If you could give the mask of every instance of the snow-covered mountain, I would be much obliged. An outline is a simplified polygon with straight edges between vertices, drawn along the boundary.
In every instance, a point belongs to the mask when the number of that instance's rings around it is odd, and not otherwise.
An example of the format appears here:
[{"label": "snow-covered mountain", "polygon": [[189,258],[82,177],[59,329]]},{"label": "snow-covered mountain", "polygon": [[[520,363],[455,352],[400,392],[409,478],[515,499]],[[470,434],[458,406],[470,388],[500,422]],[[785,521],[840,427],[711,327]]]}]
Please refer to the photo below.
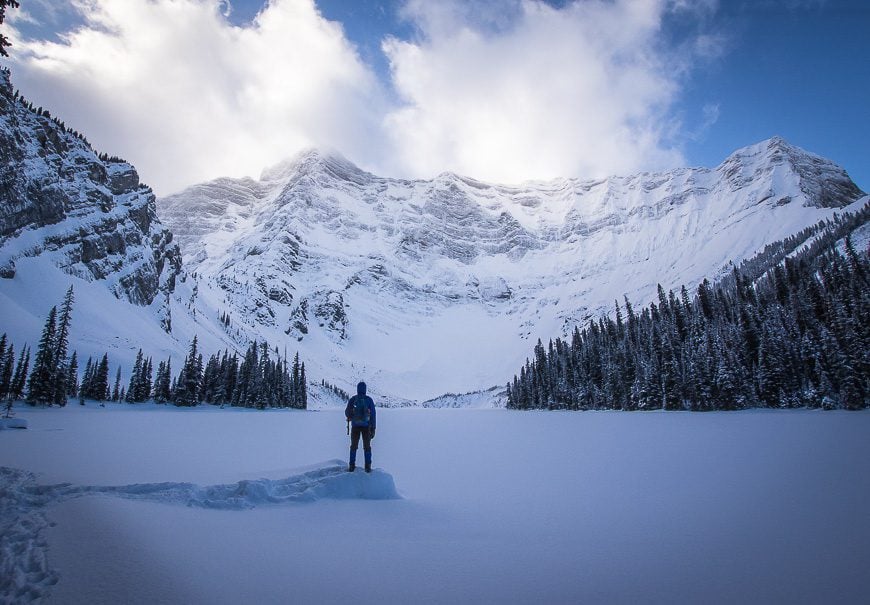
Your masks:
[{"label": "snow-covered mountain", "polygon": [[349,389],[362,376],[382,398],[419,400],[491,387],[510,378],[537,341],[570,331],[574,325],[611,308],[626,295],[635,306],[653,300],[658,282],[666,288],[697,285],[772,243],[849,207],[858,208],[867,200],[841,167],[775,137],[735,152],[715,169],[691,168],[599,180],[561,179],[506,188],[445,172],[432,180],[400,180],[369,175],[342,157],[311,151],[264,171],[260,179],[218,179],[157,201],[160,217],[175,235],[196,288],[190,305],[214,321],[228,313],[231,335],[239,339],[257,337],[299,348],[314,375]]},{"label": "snow-covered mountain", "polygon": [[338,156],[311,150],[265,171],[259,179],[218,179],[157,201],[129,163],[95,153],[85,139],[16,95],[5,71],[0,82],[0,325],[18,347],[37,338],[47,313],[72,283],[77,294],[69,343],[82,360],[108,351],[112,366],[128,372],[139,346],[156,359],[172,356],[177,369],[194,334],[207,355],[225,347],[244,350],[251,339],[265,339],[292,355],[298,349],[315,383],[322,378],[348,391],[363,377],[382,403],[418,402],[431,406],[480,405],[493,399],[491,387],[506,383],[538,340],[562,335],[626,297],[636,306],[654,299],[658,282],[666,288],[695,285],[775,242],[840,211],[865,205],[863,194],[838,165],[774,138],[737,151],[714,169],[695,168],[598,180],[562,179],[507,188],[448,173],[426,181],[375,177]]},{"label": "snow-covered mountain", "polygon": [[0,332],[6,332],[19,348],[27,342],[34,346],[50,306],[59,304],[67,287],[74,285],[76,301],[69,343],[82,360],[109,352],[113,373],[119,363],[128,372],[139,346],[157,357],[182,356],[193,334],[200,333],[213,350],[227,341],[216,327],[198,325],[187,307],[193,285],[183,271],[180,249],[157,216],[153,190],[141,183],[134,167],[125,161],[96,153],[86,139],[15,93],[7,70],[0,70],[0,321]]},{"label": "snow-covered mountain", "polygon": [[150,188],[140,183],[136,170],[127,162],[114,158],[99,157],[85,140],[42,111],[35,111],[13,91],[8,71],[0,70],[0,193],[4,202],[0,206],[0,277],[8,279],[15,277],[17,262],[23,258],[44,256],[68,273],[89,281],[103,280],[115,296],[139,305],[151,305],[160,293],[171,294],[181,267],[181,257],[170,232],[163,228],[156,216],[155,198]]}]

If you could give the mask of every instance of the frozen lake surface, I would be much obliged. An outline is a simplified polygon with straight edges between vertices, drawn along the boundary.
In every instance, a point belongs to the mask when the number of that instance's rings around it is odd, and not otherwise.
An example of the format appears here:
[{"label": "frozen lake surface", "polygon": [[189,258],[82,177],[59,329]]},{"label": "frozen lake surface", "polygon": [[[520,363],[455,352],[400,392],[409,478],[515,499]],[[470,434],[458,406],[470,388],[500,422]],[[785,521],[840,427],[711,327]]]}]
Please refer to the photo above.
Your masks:
[{"label": "frozen lake surface", "polygon": [[0,431],[0,557],[0,602],[43,598],[56,603],[396,603],[487,603],[862,602],[870,592],[870,513],[870,413],[805,411],[716,413],[512,412],[501,410],[379,409],[373,474],[342,472],[348,440],[341,410],[263,412],[109,404],[107,408],[17,409],[31,428]]}]

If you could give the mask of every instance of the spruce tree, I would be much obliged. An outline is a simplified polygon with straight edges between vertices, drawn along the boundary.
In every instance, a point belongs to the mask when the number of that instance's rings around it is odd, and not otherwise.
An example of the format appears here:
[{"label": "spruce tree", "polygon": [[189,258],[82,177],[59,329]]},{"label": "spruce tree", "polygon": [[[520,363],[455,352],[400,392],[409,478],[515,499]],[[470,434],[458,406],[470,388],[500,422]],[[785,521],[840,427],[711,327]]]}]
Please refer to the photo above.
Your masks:
[{"label": "spruce tree", "polygon": [[32,405],[53,403],[54,393],[53,383],[55,366],[53,356],[56,328],[57,308],[52,306],[47,319],[38,346],[35,358],[33,370],[30,375],[28,386],[27,402]]},{"label": "spruce tree", "polygon": [[79,389],[79,399],[82,404],[85,398],[92,398],[93,367],[94,368],[92,357],[89,357],[87,361]]},{"label": "spruce tree", "polygon": [[74,299],[73,288],[71,285],[67,291],[61,307],[53,348],[52,363],[53,385],[53,402],[61,406],[66,404],[68,387],[67,382],[69,370],[67,358],[68,344],[72,307]]},{"label": "spruce tree", "polygon": [[301,364],[300,377],[301,391],[298,402],[298,408],[303,409],[307,409],[308,403],[307,383],[305,366],[304,362]]},{"label": "spruce tree", "polygon": [[73,351],[68,370],[67,385],[67,395],[74,398],[78,396],[79,385],[78,376],[78,367],[77,352]]},{"label": "spruce tree", "polygon": [[111,400],[115,402],[121,402],[121,366],[119,365],[116,372],[116,375],[112,392]]},{"label": "spruce tree", "polygon": [[167,359],[166,362],[160,362],[158,366],[157,374],[155,378],[153,390],[154,392],[154,398],[157,403],[164,403],[170,400],[171,394],[171,359]]},{"label": "spruce tree", "polygon": [[143,353],[141,347],[137,353],[133,368],[131,374],[129,384],[126,390],[126,402],[131,403],[141,401],[142,385],[141,387],[143,366]]},{"label": "spruce tree", "polygon": [[108,356],[106,352],[102,358],[98,365],[94,375],[94,381],[92,386],[93,398],[101,402],[110,397],[109,386],[109,380],[108,376],[109,370]]},{"label": "spruce tree", "polygon": [[13,377],[11,385],[10,396],[13,399],[19,399],[23,396],[26,379],[28,375],[30,359],[30,348],[26,344],[19,357]]},{"label": "spruce tree", "polygon": [[194,406],[197,404],[201,382],[201,377],[202,357],[198,350],[198,340],[195,335],[187,356],[180,372],[175,389],[174,400],[175,404],[181,406]]},{"label": "spruce tree", "polygon": [[0,401],[7,399],[12,399],[11,395],[13,382],[13,377],[15,358],[14,345],[10,344],[0,359]]},{"label": "spruce tree", "polygon": [[144,362],[141,380],[141,385],[142,393],[141,391],[142,401],[146,401],[150,399],[152,395],[152,377],[153,373],[152,368],[152,358],[148,357]]}]

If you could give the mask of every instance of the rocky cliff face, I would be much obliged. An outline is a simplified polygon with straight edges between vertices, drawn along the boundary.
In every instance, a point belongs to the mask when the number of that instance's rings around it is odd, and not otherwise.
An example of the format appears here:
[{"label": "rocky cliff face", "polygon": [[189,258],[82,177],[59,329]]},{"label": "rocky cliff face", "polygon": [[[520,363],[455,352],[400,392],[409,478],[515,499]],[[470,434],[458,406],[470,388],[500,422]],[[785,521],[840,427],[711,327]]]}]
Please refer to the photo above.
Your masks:
[{"label": "rocky cliff face", "polygon": [[863,195],[839,166],[775,138],[737,151],[715,169],[698,168],[599,180],[561,179],[509,188],[447,173],[430,180],[389,179],[366,173],[343,158],[311,151],[265,171],[260,179],[219,179],[157,201],[162,218],[176,234],[198,284],[199,299],[231,314],[241,330],[273,341],[289,335],[327,377],[365,371],[385,392],[419,398],[492,386],[514,371],[534,339],[567,332],[626,297],[635,305],[653,300],[658,282],[668,289],[685,283],[690,288],[765,247],[854,203]]},{"label": "rocky cliff face", "polygon": [[115,296],[138,305],[151,305],[161,292],[167,295],[174,289],[176,277],[181,269],[181,254],[169,231],[163,228],[156,214],[155,197],[150,188],[142,184],[134,167],[120,159],[99,157],[85,140],[42,111],[35,110],[13,91],[8,71],[0,71],[0,278],[12,279],[16,272],[16,261],[22,257],[48,255],[58,267],[85,280],[104,280]]}]

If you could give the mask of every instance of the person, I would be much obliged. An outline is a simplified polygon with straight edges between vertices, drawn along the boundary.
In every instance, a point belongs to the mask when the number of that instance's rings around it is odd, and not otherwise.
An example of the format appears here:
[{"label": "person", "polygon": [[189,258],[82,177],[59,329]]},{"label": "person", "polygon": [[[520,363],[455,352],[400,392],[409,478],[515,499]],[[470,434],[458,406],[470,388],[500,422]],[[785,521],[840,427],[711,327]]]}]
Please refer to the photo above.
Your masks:
[{"label": "person", "polygon": [[373,400],[366,394],[367,384],[361,381],[357,386],[357,394],[349,399],[345,412],[346,418],[352,426],[349,464],[348,471],[353,472],[356,466],[356,458],[360,437],[362,437],[363,443],[365,466],[365,472],[371,472],[372,456],[371,442],[374,438],[376,427],[376,411]]}]

